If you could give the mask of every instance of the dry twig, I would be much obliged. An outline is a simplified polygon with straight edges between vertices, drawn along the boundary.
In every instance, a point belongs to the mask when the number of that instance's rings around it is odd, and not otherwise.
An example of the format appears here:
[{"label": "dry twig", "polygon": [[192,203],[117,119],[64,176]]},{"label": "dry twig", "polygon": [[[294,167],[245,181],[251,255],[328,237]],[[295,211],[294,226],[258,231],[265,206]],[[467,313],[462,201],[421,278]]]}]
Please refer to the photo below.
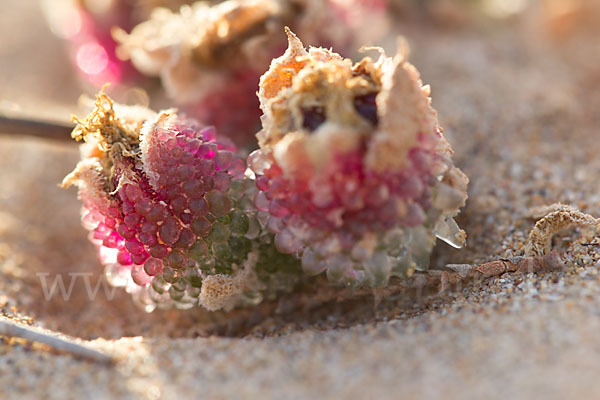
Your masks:
[{"label": "dry twig", "polygon": [[111,363],[115,361],[111,356],[75,342],[67,338],[57,336],[43,331],[38,328],[20,324],[10,319],[4,317],[0,317],[0,336],[15,337],[48,345],[54,349],[102,363]]}]

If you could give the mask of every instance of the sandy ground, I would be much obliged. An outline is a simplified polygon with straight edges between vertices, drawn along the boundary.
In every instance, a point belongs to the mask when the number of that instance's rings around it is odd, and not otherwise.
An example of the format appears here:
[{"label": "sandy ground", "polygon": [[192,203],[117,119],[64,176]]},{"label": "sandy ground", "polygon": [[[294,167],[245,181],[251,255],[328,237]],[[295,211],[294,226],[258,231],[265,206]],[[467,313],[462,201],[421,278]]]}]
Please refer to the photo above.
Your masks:
[{"label": "sandy ground", "polygon": [[[94,301],[88,300],[83,280],[76,281],[69,301],[56,296],[46,301],[38,273],[60,274],[89,271],[94,285],[101,271],[79,220],[79,205],[74,192],[61,190],[56,185],[78,160],[76,145],[34,139],[0,136],[0,309],[3,314],[82,339],[116,357],[117,365],[109,366],[81,360],[28,343],[0,338],[0,398],[180,399],[195,398],[441,398],[589,398],[600,391],[600,337],[600,249],[595,232],[574,230],[555,240],[555,246],[565,252],[566,270],[535,275],[507,274],[453,293],[422,300],[398,294],[375,303],[373,297],[294,309],[284,300],[255,310],[224,314],[209,314],[199,311],[159,311],[148,315],[135,306],[127,294],[117,291],[111,301],[101,289]],[[468,233],[469,247],[459,251],[440,244],[431,263],[437,268],[449,263],[477,263],[518,254],[533,223],[531,208],[561,201],[600,217],[599,159],[600,51],[591,33],[575,32],[561,41],[552,41],[534,20],[512,24],[450,29],[412,22],[398,25],[412,47],[411,59],[433,89],[433,101],[454,150],[457,163],[471,178],[469,203],[458,220]],[[0,37],[7,38],[0,46],[0,104],[39,115],[66,118],[75,110],[80,89],[60,43],[51,38],[33,1],[1,14]]]}]

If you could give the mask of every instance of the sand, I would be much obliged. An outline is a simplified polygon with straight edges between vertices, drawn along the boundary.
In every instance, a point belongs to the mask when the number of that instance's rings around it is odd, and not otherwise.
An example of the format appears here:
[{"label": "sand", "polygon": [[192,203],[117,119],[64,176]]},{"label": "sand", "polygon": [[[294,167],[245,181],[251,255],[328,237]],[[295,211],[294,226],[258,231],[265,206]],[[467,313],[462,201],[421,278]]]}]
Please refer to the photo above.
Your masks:
[{"label": "sand", "polygon": [[[83,280],[76,280],[70,300],[55,296],[46,301],[38,273],[88,272],[93,285],[102,273],[79,220],[79,205],[73,190],[61,190],[56,185],[78,160],[76,145],[0,135],[0,313],[86,341],[87,345],[113,355],[118,362],[110,366],[84,360],[23,341],[0,338],[0,399],[71,398],[115,399],[260,398],[533,398],[590,398],[600,391],[600,336],[600,250],[596,231],[575,229],[556,237],[553,246],[563,252],[567,266],[564,271],[524,275],[507,274],[446,294],[423,299],[400,294],[294,306],[295,297],[232,314],[169,310],[145,314],[120,290],[109,300],[102,290],[93,301],[89,300]],[[534,13],[519,21],[448,28],[417,20],[403,20],[398,26],[412,47],[411,60],[432,87],[433,104],[455,152],[456,164],[470,176],[469,201],[458,221],[468,234],[468,248],[457,251],[439,243],[431,263],[436,268],[452,263],[478,263],[519,254],[534,221],[532,208],[563,201],[595,216],[600,216],[598,116],[600,101],[600,53],[594,48],[593,33],[576,31],[559,42],[547,34]],[[40,52],[16,52],[5,44],[0,46],[0,63],[5,74],[0,78],[0,102],[13,101],[40,115],[67,115],[77,110],[76,101],[81,88],[71,80],[63,48],[48,33],[35,4],[23,4],[0,17],[28,23],[31,29],[12,30],[4,22],[0,27],[26,49],[47,42]],[[390,37],[385,47],[393,51],[394,40]]]}]

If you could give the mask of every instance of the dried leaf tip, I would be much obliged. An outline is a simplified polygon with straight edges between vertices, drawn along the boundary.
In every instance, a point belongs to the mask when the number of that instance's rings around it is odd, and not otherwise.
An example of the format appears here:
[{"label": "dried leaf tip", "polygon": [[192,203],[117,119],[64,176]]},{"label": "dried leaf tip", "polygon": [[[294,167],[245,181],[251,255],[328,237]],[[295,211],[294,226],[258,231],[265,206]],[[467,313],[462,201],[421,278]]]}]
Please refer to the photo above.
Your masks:
[{"label": "dried leaf tip", "polygon": [[0,318],[0,335],[4,336],[15,337],[44,344],[56,350],[66,352],[75,356],[82,357],[94,361],[102,363],[111,364],[116,361],[112,356],[76,342],[69,338],[59,336],[51,332],[44,331],[38,328],[21,324],[6,318]]},{"label": "dried leaf tip", "polygon": [[399,63],[403,63],[408,61],[410,54],[410,47],[405,37],[401,36],[399,36],[396,41],[397,43],[397,53],[395,57],[396,57]]},{"label": "dried leaf tip", "polygon": [[293,78],[306,64],[307,60],[301,60],[302,56],[307,56],[308,54],[299,38],[287,27],[284,28],[288,38],[288,48],[282,56],[273,60],[268,71],[261,77],[259,87],[259,98],[261,102],[261,107],[266,107],[266,101],[276,96],[282,88],[291,86]]},{"label": "dried leaf tip", "polygon": [[115,115],[114,104],[113,100],[105,94],[104,88],[97,94],[93,110],[83,121],[74,115],[73,120],[77,125],[72,132],[72,137],[78,141],[96,141],[100,149],[104,152],[110,151],[113,146],[118,143],[122,145],[124,149],[130,152],[136,148],[139,142],[139,137],[138,133],[139,127],[137,124],[128,124],[120,118]]},{"label": "dried leaf tip", "polygon": [[290,52],[297,53],[301,55],[307,54],[305,48],[302,42],[296,34],[287,26],[283,27],[288,40],[288,49]]}]

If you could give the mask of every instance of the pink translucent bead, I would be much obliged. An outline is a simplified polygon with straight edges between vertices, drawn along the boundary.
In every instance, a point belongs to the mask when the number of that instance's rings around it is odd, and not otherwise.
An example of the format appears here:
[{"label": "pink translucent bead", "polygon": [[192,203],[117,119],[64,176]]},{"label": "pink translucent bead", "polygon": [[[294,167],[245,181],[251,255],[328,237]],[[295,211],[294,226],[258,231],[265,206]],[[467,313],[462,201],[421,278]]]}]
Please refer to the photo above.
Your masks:
[{"label": "pink translucent bead", "polygon": [[176,247],[186,249],[192,246],[192,245],[195,241],[196,237],[193,232],[189,229],[188,228],[184,228],[181,232],[180,236],[178,240],[175,244]]},{"label": "pink translucent bead", "polygon": [[246,161],[241,158],[236,157],[232,161],[229,167],[228,172],[229,174],[235,178],[240,178],[242,177],[246,170]]},{"label": "pink translucent bead", "polygon": [[202,179],[203,187],[206,192],[207,192],[211,191],[214,187],[214,177],[209,175],[210,176],[203,176]]},{"label": "pink translucent bead", "polygon": [[142,243],[136,239],[128,239],[126,242],[126,249],[132,254],[140,254],[144,252],[144,247]]},{"label": "pink translucent bead", "polygon": [[164,268],[164,266],[162,260],[155,258],[150,258],[145,262],[144,267],[144,269],[147,275],[152,276],[154,276],[162,273]]},{"label": "pink translucent bead", "polygon": [[201,136],[202,134],[202,139],[207,142],[211,142],[216,140],[216,131],[215,127],[210,126],[205,128],[200,131]]},{"label": "pink translucent bead", "polygon": [[291,254],[295,253],[300,250],[302,246],[302,242],[297,238],[289,231],[289,230],[285,229],[275,235],[274,242],[277,249],[282,253],[287,254]]},{"label": "pink translucent bead", "polygon": [[226,194],[216,191],[212,191],[207,193],[206,198],[209,208],[210,212],[216,217],[221,217],[226,215],[231,209],[232,204],[230,198]]},{"label": "pink translucent bead", "polygon": [[233,152],[237,152],[237,149],[235,145],[229,138],[225,137],[220,137],[218,140],[218,148],[222,150],[225,150]]},{"label": "pink translucent bead", "polygon": [[187,212],[180,214],[179,217],[183,224],[189,225],[193,219],[193,215]]},{"label": "pink translucent bead", "polygon": [[227,190],[230,186],[231,182],[231,178],[227,173],[223,172],[219,172],[214,175],[214,189],[222,192]]},{"label": "pink translucent bead", "polygon": [[117,233],[118,231],[120,235],[126,239],[130,239],[134,237],[135,235],[135,230],[134,230],[126,224],[124,223],[120,223],[117,229]]},{"label": "pink translucent bead", "polygon": [[285,227],[285,223],[279,218],[273,216],[269,216],[267,223],[267,227],[266,225],[268,231],[274,234],[276,234],[282,231]]},{"label": "pink translucent bead", "polygon": [[115,231],[112,231],[109,235],[104,238],[103,242],[103,246],[110,248],[117,248],[118,245],[120,240],[122,240],[121,236]]},{"label": "pink translucent bead", "polygon": [[183,253],[178,250],[174,250],[169,253],[169,254],[167,258],[167,261],[170,267],[175,269],[179,269],[184,267],[187,261],[187,259]]},{"label": "pink translucent bead", "polygon": [[403,223],[408,226],[418,226],[422,224],[426,218],[425,212],[423,211],[422,207],[415,203],[412,203],[408,205],[406,214],[403,219]]},{"label": "pink translucent bead", "polygon": [[412,149],[409,153],[409,158],[412,162],[413,166],[420,172],[428,173],[431,168],[432,156],[429,152],[418,149]]},{"label": "pink translucent bead", "polygon": [[397,195],[404,198],[412,198],[412,199],[420,197],[422,194],[424,189],[424,185],[420,178],[414,175],[409,175],[398,183],[395,188]]},{"label": "pink translucent bead", "polygon": [[145,286],[151,282],[151,277],[144,271],[144,267],[141,265],[134,265],[131,270],[131,275],[133,280],[137,285],[141,286]]},{"label": "pink translucent bead", "polygon": [[165,221],[161,226],[159,230],[159,235],[163,242],[168,245],[173,245],[179,238],[181,227],[179,223],[175,218],[169,217]]},{"label": "pink translucent bead", "polygon": [[212,228],[212,225],[209,220],[203,217],[200,217],[195,219],[191,222],[190,226],[193,232],[200,236],[204,237],[209,234]]},{"label": "pink translucent bead", "polygon": [[206,214],[208,210],[208,204],[205,199],[201,198],[197,198],[199,199],[194,199],[190,200],[189,204],[189,208],[192,213],[197,216],[200,216]]},{"label": "pink translucent bead", "polygon": [[174,198],[170,203],[171,206],[176,215],[178,215],[184,212],[188,205],[187,199],[186,198],[182,196],[177,196],[179,197]]},{"label": "pink translucent bead", "polygon": [[185,149],[188,152],[192,154],[196,154],[198,151],[202,143],[203,142],[197,139],[192,139],[186,144]]},{"label": "pink translucent bead", "polygon": [[191,181],[184,182],[182,186],[183,192],[189,197],[194,199],[201,198],[205,192],[204,190],[204,186],[202,182],[198,180],[189,180]]},{"label": "pink translucent bead", "polygon": [[141,216],[135,213],[131,214],[129,214],[124,217],[124,223],[133,228],[134,228],[140,223],[141,217]]},{"label": "pink translucent bead", "polygon": [[149,247],[149,252],[151,256],[157,258],[162,259],[168,255],[168,247],[162,244],[156,244]]},{"label": "pink translucent bead", "polygon": [[89,230],[93,230],[94,229],[98,226],[99,222],[99,217],[96,213],[90,212],[84,212],[83,216],[82,217],[82,223],[85,228]]},{"label": "pink translucent bead", "polygon": [[197,175],[204,177],[204,176],[208,176],[212,175],[215,171],[214,167],[214,163],[212,160],[206,159],[200,159],[202,160],[198,160],[196,165]]},{"label": "pink translucent bead", "polygon": [[122,211],[124,215],[130,214],[135,212],[134,204],[133,203],[128,201],[124,201],[122,204]]},{"label": "pink translucent bead", "polygon": [[140,233],[138,236],[140,241],[145,245],[147,246],[151,246],[157,243],[156,233]]},{"label": "pink translucent bead", "polygon": [[[271,179],[270,189],[267,196],[274,198],[280,199],[284,199],[289,198],[289,187],[287,182],[282,179]],[[320,190],[326,193],[329,193],[329,191]]]},{"label": "pink translucent bead", "polygon": [[116,207],[109,207],[107,210],[107,211],[106,215],[112,218],[116,218],[120,216],[121,216],[121,211]]},{"label": "pink translucent bead", "polygon": [[264,193],[259,191],[255,196],[254,201],[254,203],[258,210],[263,211],[268,211],[270,202],[269,201],[266,197]]},{"label": "pink translucent bead", "polygon": [[219,150],[215,155],[214,159],[213,159],[215,163],[215,168],[218,170],[223,170],[227,169],[230,165],[232,161],[233,157],[233,153],[229,151],[223,150]]},{"label": "pink translucent bead", "polygon": [[176,140],[177,145],[180,147],[184,147],[187,143],[187,138],[183,132],[180,132],[177,137]]},{"label": "pink translucent bead", "polygon": [[168,161],[178,160],[183,156],[184,152],[184,151],[181,147],[177,146],[169,151],[169,155],[171,159],[171,160]]},{"label": "pink translucent bead", "polygon": [[112,231],[103,224],[101,224],[94,230],[93,235],[94,240],[95,239],[102,240]]},{"label": "pink translucent bead", "polygon": [[142,193],[141,189],[137,186],[131,184],[127,184],[126,186],[125,184],[125,191],[128,199],[133,203],[137,201],[142,197]]},{"label": "pink translucent bead", "polygon": [[155,204],[146,216],[147,220],[153,222],[158,222],[163,221],[167,214],[166,208],[164,205],[160,204]]},{"label": "pink translucent bead", "polygon": [[165,148],[170,151],[174,149],[179,147],[178,143],[176,138],[172,137],[171,136],[164,144]]},{"label": "pink translucent bead", "polygon": [[269,190],[269,183],[270,179],[267,177],[263,175],[260,176],[256,178],[256,185],[258,189],[265,192]]},{"label": "pink translucent bead", "polygon": [[195,130],[178,126],[181,130],[178,134],[178,136],[180,136],[190,138],[194,138],[196,133]]},{"label": "pink translucent bead", "polygon": [[171,181],[166,184],[169,186],[167,189],[166,195],[169,200],[172,200],[180,196],[180,191],[179,182],[177,178],[175,177],[171,177]]},{"label": "pink translucent bead", "polygon": [[139,214],[140,215],[145,215],[149,213],[152,208],[152,201],[146,198],[141,198],[134,204],[135,212]]},{"label": "pink translucent bead", "polygon": [[131,265],[132,263],[131,257],[129,253],[126,251],[119,251],[119,253],[117,255],[117,262],[122,265],[124,266]]},{"label": "pink translucent bead", "polygon": [[144,264],[144,263],[149,257],[148,253],[147,253],[144,251],[143,253],[135,254],[131,254],[131,259],[133,263],[138,264]]},{"label": "pink translucent bead", "polygon": [[314,276],[319,274],[323,272],[327,267],[326,262],[319,257],[311,249],[306,249],[303,253],[301,261],[302,261],[302,268],[305,273],[310,276]]},{"label": "pink translucent bead", "polygon": [[270,202],[269,209],[269,213],[274,216],[280,218],[285,216],[289,214],[289,210],[281,204],[281,202],[277,200],[274,200]]},{"label": "pink translucent bead", "polygon": [[190,179],[194,176],[194,172],[195,172],[192,166],[188,165],[180,165],[177,169],[177,175],[180,181],[186,181]]},{"label": "pink translucent bead", "polygon": [[264,154],[261,150],[256,150],[250,154],[247,161],[248,165],[255,173],[260,175],[264,174],[264,171],[270,168],[272,164],[272,160],[266,156]]},{"label": "pink translucent bead", "polygon": [[197,152],[198,156],[205,158],[210,158],[212,159],[215,155],[217,151],[218,147],[216,144],[212,143],[205,143],[200,146],[198,153]]},{"label": "pink translucent bead", "polygon": [[150,233],[152,234],[157,232],[158,228],[158,226],[154,223],[149,221],[145,221],[141,226],[140,231],[142,233]]},{"label": "pink translucent bead", "polygon": [[367,196],[366,199],[368,205],[375,208],[380,207],[389,197],[389,190],[387,186],[381,183],[380,185],[371,190]]}]

